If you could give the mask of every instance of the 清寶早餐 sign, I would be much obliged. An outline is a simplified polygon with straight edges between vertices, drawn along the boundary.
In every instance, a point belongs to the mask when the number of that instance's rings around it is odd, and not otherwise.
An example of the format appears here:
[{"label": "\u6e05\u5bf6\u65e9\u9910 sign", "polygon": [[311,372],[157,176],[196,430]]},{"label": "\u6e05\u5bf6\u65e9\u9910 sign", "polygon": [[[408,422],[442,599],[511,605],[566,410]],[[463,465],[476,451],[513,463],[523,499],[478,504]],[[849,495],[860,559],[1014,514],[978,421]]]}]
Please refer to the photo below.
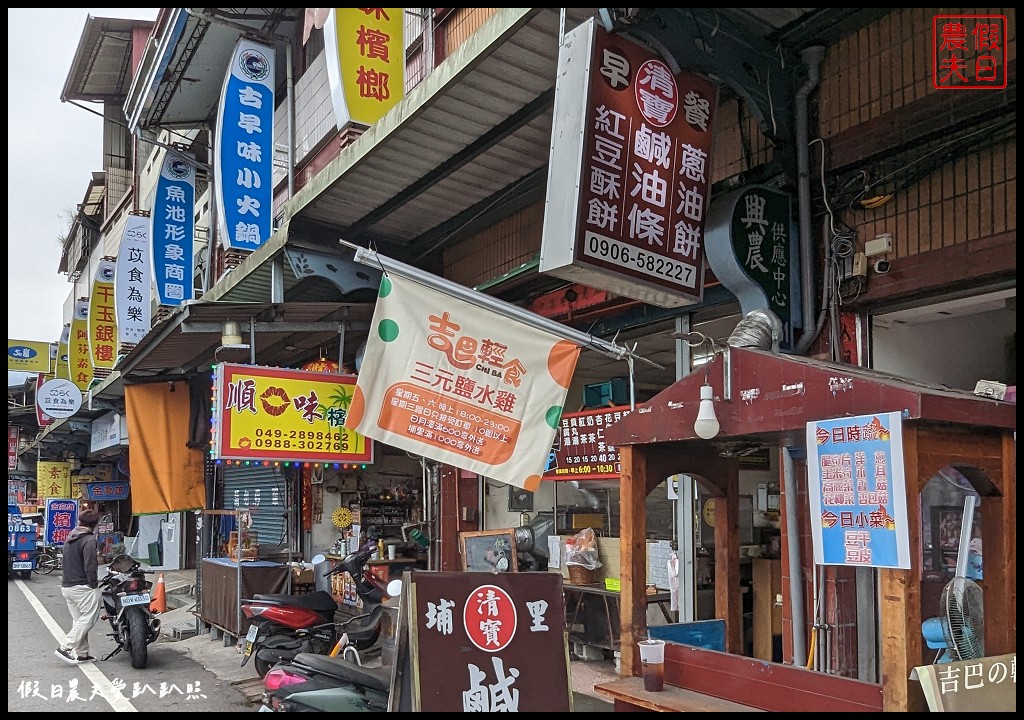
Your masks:
[{"label": "\u6e05\u5bf6\u65e9\u9910 sign", "polygon": [[353,398],[354,377],[296,370],[221,363],[215,368],[214,381],[215,394],[213,432],[213,454],[216,459],[243,459],[343,463],[368,463],[373,461],[373,445],[371,440],[343,426]]},{"label": "\u6e05\u5bf6\u65e9\u9910 sign", "polygon": [[568,653],[564,637],[564,601],[560,574],[539,572],[411,572],[413,602],[410,640],[413,678],[412,710],[427,712],[568,712],[571,706]]},{"label": "\u6e05\u5bf6\u65e9\u9910 sign", "polygon": [[718,90],[713,81],[687,71],[673,72],[660,56],[623,36],[606,33],[592,18],[566,34],[559,51],[545,213],[539,271],[663,307],[676,307],[698,302],[703,298],[705,245],[703,233],[710,195],[711,161]]}]

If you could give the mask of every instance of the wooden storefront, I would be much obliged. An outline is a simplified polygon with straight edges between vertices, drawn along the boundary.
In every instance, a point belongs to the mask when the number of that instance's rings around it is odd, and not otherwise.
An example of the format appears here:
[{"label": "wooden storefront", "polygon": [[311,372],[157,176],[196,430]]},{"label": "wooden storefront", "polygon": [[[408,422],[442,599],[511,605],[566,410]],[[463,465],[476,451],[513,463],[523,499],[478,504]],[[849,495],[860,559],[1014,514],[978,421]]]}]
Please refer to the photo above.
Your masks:
[{"label": "wooden storefront", "polygon": [[[721,653],[670,643],[666,649],[666,685],[765,710],[918,711],[927,709],[918,683],[909,679],[913,668],[926,662],[921,620],[935,614],[925,579],[921,490],[939,470],[951,466],[968,479],[978,497],[984,552],[985,653],[990,656],[1016,651],[1016,574],[1015,405],[854,367],[746,348],[731,348],[715,357],[705,375],[714,389],[720,433],[710,441],[698,438],[693,429],[705,372],[678,381],[605,432],[607,441],[621,449],[621,637],[623,678],[640,675],[636,641],[646,636],[644,497],[670,474],[683,473],[695,476],[715,497],[715,613],[726,622],[726,653]],[[872,569],[878,617],[855,612],[854,622],[871,622],[877,654],[868,680],[854,651],[831,675],[795,666],[793,657],[806,652],[806,643],[794,645],[792,574],[804,589],[815,573],[806,495],[805,435],[807,422],[888,412],[901,413],[911,569]],[[795,493],[782,496],[783,663],[772,663],[739,655],[742,622],[739,585],[738,504],[739,456],[751,448],[770,448],[792,462]],[[804,607],[795,617],[811,618],[806,589],[799,592]],[[808,637],[807,619],[795,637]],[[843,584],[836,581],[832,590],[841,595]],[[797,517],[795,533],[786,518]],[[616,701],[617,708],[632,708],[628,702]]]}]

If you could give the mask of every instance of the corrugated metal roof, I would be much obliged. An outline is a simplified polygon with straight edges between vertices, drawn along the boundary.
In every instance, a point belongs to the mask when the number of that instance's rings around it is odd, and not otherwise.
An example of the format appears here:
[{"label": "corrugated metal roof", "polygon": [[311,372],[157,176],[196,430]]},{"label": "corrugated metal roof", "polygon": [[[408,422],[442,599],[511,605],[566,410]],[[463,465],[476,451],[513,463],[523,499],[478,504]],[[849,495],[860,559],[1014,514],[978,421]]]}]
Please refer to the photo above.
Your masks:
[{"label": "corrugated metal roof", "polygon": [[87,19],[61,94],[62,101],[74,100],[91,102],[120,101],[125,97],[132,81],[132,36],[136,29],[148,30],[154,24],[148,21],[94,17],[90,15]]},{"label": "corrugated metal roof", "polygon": [[[118,372],[137,380],[148,376],[181,375],[199,368],[208,367],[219,361],[249,362],[249,351],[232,349],[218,356],[217,351],[221,344],[221,325],[226,320],[234,320],[240,324],[244,343],[249,343],[248,322],[256,323],[255,362],[265,366],[292,366],[322,352],[336,358],[341,340],[340,327],[345,324],[346,359],[353,357],[358,345],[366,336],[375,305],[313,302],[255,303],[193,301],[155,326],[117,365]],[[323,323],[334,327],[321,329],[306,329],[310,323]],[[280,325],[280,331],[268,326]]]},{"label": "corrugated metal roof", "polygon": [[[293,199],[292,218],[334,227],[350,241],[358,242],[360,233],[398,243],[411,243],[426,232],[449,221],[547,165],[550,143],[551,115],[561,26],[559,8],[502,9],[415,89],[391,112],[352,144]],[[565,29],[570,30],[595,13],[593,8],[567,9]]]}]

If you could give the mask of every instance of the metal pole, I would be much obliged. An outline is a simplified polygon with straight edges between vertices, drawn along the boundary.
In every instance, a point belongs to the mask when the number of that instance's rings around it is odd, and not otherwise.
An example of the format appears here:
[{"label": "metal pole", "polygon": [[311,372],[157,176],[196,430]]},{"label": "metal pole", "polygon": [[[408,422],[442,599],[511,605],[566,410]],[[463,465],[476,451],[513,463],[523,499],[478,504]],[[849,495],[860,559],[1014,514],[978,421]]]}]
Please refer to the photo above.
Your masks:
[{"label": "metal pole", "polygon": [[[216,193],[218,189],[216,183],[215,173],[209,172],[208,192],[210,201],[210,220],[207,240],[206,275],[204,294],[210,292],[216,281],[216,244],[218,216],[217,211]],[[210,142],[208,156],[212,167],[214,160],[214,137],[216,123],[211,123],[209,128]]]},{"label": "metal pole", "polygon": [[804,667],[806,663],[806,648],[802,574],[802,567],[800,563],[798,522],[797,515],[797,487],[792,457],[787,447],[782,449],[781,454],[782,458],[787,537],[787,554],[792,623],[793,652],[794,664],[798,667]]},{"label": "metal pole", "polygon": [[287,158],[288,199],[294,197],[294,137],[295,93],[293,73],[293,53],[291,41],[285,41],[286,67],[286,106],[287,128],[286,134]]},{"label": "metal pole", "polygon": [[236,632],[241,635],[242,620],[241,599],[241,569],[242,565],[241,558],[242,532],[240,520],[241,516],[241,512],[237,507],[235,511],[236,525],[236,529],[238,540],[235,548],[236,556],[235,560],[236,566]]}]

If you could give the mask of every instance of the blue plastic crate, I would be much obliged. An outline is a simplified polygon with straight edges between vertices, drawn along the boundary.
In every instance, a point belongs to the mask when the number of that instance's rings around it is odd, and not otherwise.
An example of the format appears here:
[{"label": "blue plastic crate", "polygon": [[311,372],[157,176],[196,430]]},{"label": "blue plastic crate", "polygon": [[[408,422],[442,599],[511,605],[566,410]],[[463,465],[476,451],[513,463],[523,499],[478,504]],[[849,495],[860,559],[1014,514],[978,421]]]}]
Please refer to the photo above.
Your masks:
[{"label": "blue plastic crate", "polygon": [[625,405],[629,405],[629,389],[628,378],[618,377],[604,382],[585,385],[583,389],[583,404],[585,409],[590,409]]}]

